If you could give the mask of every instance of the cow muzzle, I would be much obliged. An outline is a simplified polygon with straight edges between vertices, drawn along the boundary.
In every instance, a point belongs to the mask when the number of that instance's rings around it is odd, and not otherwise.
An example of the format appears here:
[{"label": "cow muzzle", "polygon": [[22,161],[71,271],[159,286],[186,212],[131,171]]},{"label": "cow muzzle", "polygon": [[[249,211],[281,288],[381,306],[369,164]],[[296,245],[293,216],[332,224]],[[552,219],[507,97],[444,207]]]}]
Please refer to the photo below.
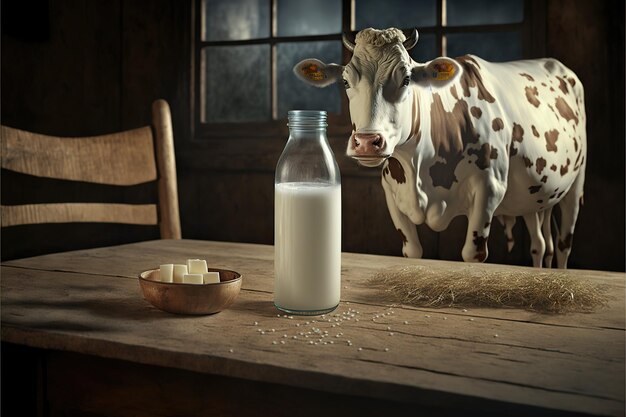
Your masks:
[{"label": "cow muzzle", "polygon": [[374,167],[383,163],[389,156],[389,155],[385,153],[386,142],[383,136],[378,133],[356,133],[351,136],[347,155],[357,160],[362,165],[370,167]]}]

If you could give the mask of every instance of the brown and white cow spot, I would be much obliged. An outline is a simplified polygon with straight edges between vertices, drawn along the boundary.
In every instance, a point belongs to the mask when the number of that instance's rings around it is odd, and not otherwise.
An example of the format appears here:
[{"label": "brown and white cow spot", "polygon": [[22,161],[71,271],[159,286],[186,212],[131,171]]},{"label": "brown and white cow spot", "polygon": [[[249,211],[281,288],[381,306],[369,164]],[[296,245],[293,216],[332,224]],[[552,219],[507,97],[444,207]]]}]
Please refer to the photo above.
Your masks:
[{"label": "brown and white cow spot", "polygon": [[471,121],[468,109],[468,104],[464,99],[456,102],[451,112],[445,111],[441,98],[438,93],[434,93],[431,108],[431,139],[436,152],[443,161],[437,161],[430,167],[429,172],[433,182],[433,186],[441,186],[450,190],[453,183],[457,181],[455,170],[458,165],[463,159],[463,152],[467,145],[478,143],[479,135]]},{"label": "brown and white cow spot", "polygon": [[451,112],[447,112],[444,108],[442,100],[438,93],[434,93],[431,108],[431,138],[436,152],[443,157],[440,151],[459,153],[463,151],[464,147],[468,144],[474,144],[478,142],[479,135],[473,125],[470,119],[468,109],[468,103],[464,100],[460,100],[456,102]]},{"label": "brown and white cow spot", "polygon": [[575,151],[576,152],[578,152],[578,143],[575,137],[572,137],[574,143]]},{"label": "brown and white cow spot", "polygon": [[572,247],[573,236],[572,233],[568,233],[563,240],[559,239],[558,246],[558,247],[560,251],[564,251]]},{"label": "brown and white cow spot", "polygon": [[533,135],[538,138],[540,137],[540,135],[538,131],[534,125],[531,126],[531,127]]},{"label": "brown and white cow spot", "polygon": [[522,73],[518,74],[526,78],[530,81],[534,81],[534,78],[530,75],[526,73]]},{"label": "brown and white cow spot", "polygon": [[564,99],[558,96],[556,99],[555,105],[558,111],[562,117],[568,121],[573,120],[577,126],[579,121],[579,120],[572,110],[570,106],[566,103]]},{"label": "brown and white cow spot", "polygon": [[568,94],[568,89],[567,84],[564,79],[558,76],[556,76],[559,82],[559,88],[564,94]]},{"label": "brown and white cow spot", "polygon": [[533,87],[529,86],[525,87],[525,92],[527,100],[535,107],[539,107],[540,103],[540,102],[537,97],[538,96],[538,92],[537,87],[533,86]]},{"label": "brown and white cow spot", "polygon": [[561,165],[560,168],[560,175],[563,176],[566,174],[567,174],[570,163],[570,159],[568,157],[565,165]]},{"label": "brown and white cow spot", "polygon": [[574,87],[575,83],[576,83],[574,78],[567,78],[567,80],[571,86],[572,87]]},{"label": "brown and white cow spot", "polygon": [[404,170],[400,162],[395,158],[391,157],[388,161],[388,167],[391,177],[399,184],[406,183],[406,178]]},{"label": "brown and white cow spot", "polygon": [[556,112],[553,107],[549,104],[547,105],[551,112],[554,113],[557,120],[558,121],[560,120]]},{"label": "brown and white cow spot", "polygon": [[556,143],[558,139],[559,134],[558,130],[554,129],[551,130],[546,132],[545,131],[546,148],[548,152],[557,152],[558,148],[557,149]]},{"label": "brown and white cow spot", "polygon": [[465,97],[471,97],[470,87],[476,87],[478,91],[477,97],[481,100],[484,100],[490,103],[494,103],[495,99],[485,87],[483,82],[479,64],[469,55],[467,55],[456,58],[457,62],[463,67],[463,73],[460,80],[460,83]]},{"label": "brown and white cow spot", "polygon": [[522,142],[523,140],[524,129],[518,124],[514,122],[513,124],[512,133],[512,140],[510,145],[509,152],[510,157],[515,156],[518,152],[517,148],[515,148],[514,143],[517,142]]},{"label": "brown and white cow spot", "polygon": [[479,108],[475,106],[472,106],[470,110],[470,112],[475,118],[480,119],[480,118],[482,115],[482,110]]},{"label": "brown and white cow spot", "polygon": [[487,247],[487,238],[483,236],[478,236],[478,231],[473,231],[473,235],[474,237],[473,242],[476,248],[476,255],[473,257],[480,262],[482,262],[486,259],[487,255],[486,249]]},{"label": "brown and white cow spot", "polygon": [[523,160],[526,167],[529,168],[533,166],[533,162],[528,157],[524,156],[523,155]]},{"label": "brown and white cow spot", "polygon": [[504,124],[501,118],[497,117],[493,119],[492,124],[492,129],[497,132],[498,131],[503,129],[504,128]]},{"label": "brown and white cow spot", "polygon": [[512,133],[512,139],[513,141],[522,142],[523,140],[524,129],[518,124],[514,122],[513,124]]},{"label": "brown and white cow spot", "polygon": [[497,159],[498,155],[497,149],[493,147],[488,143],[484,143],[479,149],[475,149],[471,148],[467,150],[467,155],[476,155],[477,159],[475,163],[480,169],[486,169],[490,167],[491,163],[491,159]]},{"label": "brown and white cow spot", "polygon": [[543,183],[546,183],[548,178],[548,177],[544,175],[541,179],[540,181]]},{"label": "brown and white cow spot", "polygon": [[530,194],[534,194],[538,192],[541,189],[542,185],[536,185],[534,186],[530,186],[528,189]]},{"label": "brown and white cow spot", "polygon": [[450,91],[453,97],[457,100],[459,99],[455,84],[450,89]]},{"label": "brown and white cow spot", "polygon": [[554,164],[553,163],[550,167],[550,168],[552,171],[556,171],[557,170],[557,166]]},{"label": "brown and white cow spot", "polygon": [[578,154],[574,164],[574,169],[575,171],[579,169],[581,164],[579,164],[580,159],[582,154],[582,149]]},{"label": "brown and white cow spot", "polygon": [[541,174],[547,163],[547,161],[542,157],[538,157],[536,161],[536,170],[537,174]]}]

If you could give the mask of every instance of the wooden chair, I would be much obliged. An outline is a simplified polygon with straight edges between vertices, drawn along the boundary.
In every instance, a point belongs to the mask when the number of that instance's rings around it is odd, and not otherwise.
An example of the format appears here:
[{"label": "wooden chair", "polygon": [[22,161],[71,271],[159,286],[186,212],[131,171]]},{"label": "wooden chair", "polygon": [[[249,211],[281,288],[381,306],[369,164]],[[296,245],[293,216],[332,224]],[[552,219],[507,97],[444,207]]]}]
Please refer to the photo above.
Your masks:
[{"label": "wooden chair", "polygon": [[1,227],[32,224],[85,222],[94,223],[115,223],[141,225],[159,225],[161,239],[181,239],[181,234],[173,137],[170,109],[166,101],[157,99],[152,106],[152,126],[101,136],[74,138],[63,138],[37,134],[1,125],[2,142],[1,151],[1,165],[3,169],[38,177],[120,186],[132,186],[158,180],[158,204],[85,203],[81,202],[8,205],[1,205]]}]

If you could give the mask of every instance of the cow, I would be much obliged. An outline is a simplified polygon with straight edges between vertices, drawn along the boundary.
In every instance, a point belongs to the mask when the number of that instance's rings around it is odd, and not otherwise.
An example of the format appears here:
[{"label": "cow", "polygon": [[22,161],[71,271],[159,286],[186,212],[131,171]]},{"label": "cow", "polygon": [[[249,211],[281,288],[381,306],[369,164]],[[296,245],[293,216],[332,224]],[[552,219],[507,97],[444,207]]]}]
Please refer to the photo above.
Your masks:
[{"label": "cow", "polygon": [[558,268],[565,268],[571,250],[575,225],[582,201],[586,162],[586,121],[583,86],[577,76],[559,61],[550,58],[498,63],[488,62],[476,56],[467,55],[456,58],[438,57],[427,63],[417,63],[407,53],[418,41],[417,29],[407,37],[399,28],[380,30],[369,28],[358,32],[354,42],[344,35],[342,44],[353,53],[348,65],[326,64],[316,59],[306,59],[295,65],[294,71],[298,78],[314,86],[325,87],[336,82],[342,82],[348,96],[352,127],[346,154],[368,168],[382,166],[382,184],[390,215],[403,240],[403,256],[421,258],[422,250],[415,225],[426,224],[435,231],[443,231],[454,217],[464,214],[469,220],[461,258],[468,262],[484,262],[488,255],[487,241],[494,216],[503,222],[511,247],[512,237],[511,229],[517,216],[523,216],[531,238],[531,255],[534,267],[551,266],[554,249],[551,226],[552,210],[558,204],[561,212],[560,224],[556,231],[556,262]]}]

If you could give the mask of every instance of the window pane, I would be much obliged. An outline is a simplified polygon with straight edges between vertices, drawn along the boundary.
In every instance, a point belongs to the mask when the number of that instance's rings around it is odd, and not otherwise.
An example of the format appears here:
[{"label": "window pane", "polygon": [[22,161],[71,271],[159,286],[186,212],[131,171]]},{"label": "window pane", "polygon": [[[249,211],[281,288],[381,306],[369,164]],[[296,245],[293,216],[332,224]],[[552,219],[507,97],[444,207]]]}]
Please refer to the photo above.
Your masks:
[{"label": "window pane", "polygon": [[277,45],[277,78],[278,100],[278,118],[287,118],[287,111],[295,109],[304,110],[324,110],[335,113],[339,113],[341,109],[341,98],[340,94],[343,87],[342,83],[337,83],[325,88],[319,88],[311,86],[296,78],[293,69],[294,65],[306,58],[316,58],[326,63],[341,63],[342,45],[340,41],[322,41],[318,42],[304,42],[282,43]]},{"label": "window pane", "polygon": [[325,0],[307,1],[285,0],[277,0],[277,32],[278,36],[320,35],[329,34],[341,33],[341,0]]},{"label": "window pane", "polygon": [[270,27],[269,10],[270,12],[269,0],[204,0],[204,10],[205,24],[204,28],[203,39],[209,41],[234,40],[243,40],[269,37],[270,33]]},{"label": "window pane", "polygon": [[447,24],[450,26],[488,24],[514,23],[523,21],[524,13],[523,0],[474,0],[470,1],[464,0],[447,0]]},{"label": "window pane", "polygon": [[264,121],[270,119],[270,45],[250,45],[246,46],[228,46],[208,47],[203,49],[204,70],[205,99],[204,122],[237,122]]},{"label": "window pane", "polygon": [[376,0],[356,0],[355,8],[356,28],[358,30],[370,27],[381,29],[392,27],[408,29],[432,26],[436,24],[436,0],[388,0],[384,1]]},{"label": "window pane", "polygon": [[508,61],[522,59],[522,49],[521,34],[518,32],[492,32],[490,33],[468,33],[450,34],[446,35],[447,39],[447,55],[451,57],[456,57],[467,54],[473,54],[489,61]]},{"label": "window pane", "polygon": [[435,34],[427,34],[419,35],[418,43],[414,48],[409,51],[411,57],[416,61],[422,63],[432,60],[438,56],[436,44],[436,38]]}]

